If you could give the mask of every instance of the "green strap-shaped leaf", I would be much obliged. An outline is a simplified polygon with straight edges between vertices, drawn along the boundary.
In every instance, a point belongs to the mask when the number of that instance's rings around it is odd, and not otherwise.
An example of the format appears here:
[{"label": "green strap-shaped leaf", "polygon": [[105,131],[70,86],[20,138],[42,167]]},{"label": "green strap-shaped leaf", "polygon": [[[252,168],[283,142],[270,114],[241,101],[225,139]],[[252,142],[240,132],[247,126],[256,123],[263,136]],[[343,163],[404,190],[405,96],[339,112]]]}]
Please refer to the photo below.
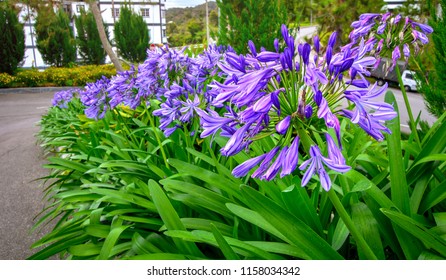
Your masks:
[{"label": "green strap-shaped leaf", "polygon": [[216,241],[218,244],[220,249],[227,260],[240,260],[239,256],[235,253],[231,247],[227,242],[224,237],[215,225],[211,224],[212,232]]},{"label": "green strap-shaped leaf", "polygon": [[[438,252],[444,257],[446,257],[446,241],[442,239],[438,236],[430,232],[422,225],[411,218],[401,213],[394,210],[388,209],[382,209],[381,211],[390,219],[399,226],[407,232],[414,236],[422,242],[429,248]],[[415,258],[418,258],[421,253],[420,254]]]},{"label": "green strap-shaped leaf", "polygon": [[[149,182],[149,189],[155,205],[157,209],[159,214],[165,225],[168,230],[186,230],[185,226],[182,223],[178,214],[161,188],[155,181],[151,180]],[[203,253],[202,253],[194,243],[186,242],[180,239],[173,240],[182,253],[199,257],[204,257]]]},{"label": "green strap-shaped leaf", "polygon": [[204,181],[220,189],[230,195],[239,199],[243,199],[242,198],[239,191],[239,185],[242,183],[236,183],[232,181],[221,175],[215,173],[208,170],[185,162],[175,159],[169,159],[168,162],[175,168],[176,168],[181,175],[188,175]]},{"label": "green strap-shaped leaf", "polygon": [[[226,241],[233,249],[236,253],[242,256],[252,259],[279,260],[284,259],[281,256],[274,254],[268,252],[247,243],[238,239],[233,238],[229,237],[223,237]],[[197,230],[191,232],[175,230],[166,232],[166,235],[173,237],[179,238],[193,242],[197,242],[206,243],[216,247],[220,246],[211,232]]]},{"label": "green strap-shaped leaf", "polygon": [[[405,214],[410,215],[410,204],[408,186],[406,179],[406,174],[403,162],[403,155],[401,147],[400,119],[398,115],[397,117],[390,121],[386,122],[387,126],[393,132],[390,134],[386,134],[388,148],[389,168],[390,172],[391,194],[391,198],[394,204]],[[385,97],[385,101],[390,104],[393,104],[395,111],[398,111],[398,105],[392,92],[388,91]]]},{"label": "green strap-shaped leaf", "polygon": [[[392,134],[386,134],[388,149],[389,166],[391,190],[391,197],[392,201],[398,209],[407,215],[411,213],[409,192],[408,185],[406,178],[406,173],[403,161],[403,157],[401,145],[400,121],[399,116],[394,119],[385,123],[392,132]],[[415,259],[421,254],[421,244],[415,239],[396,226],[395,232],[407,259]],[[385,101],[390,104],[393,104],[395,111],[398,112],[398,106],[395,98],[392,92],[388,91],[385,97]]]},{"label": "green strap-shaped leaf", "polygon": [[[370,248],[378,259],[385,260],[384,249],[382,243],[380,234],[377,222],[374,217],[372,213],[365,203],[360,202],[352,205],[352,219],[355,225],[362,235],[367,242]],[[359,255],[361,259],[365,259],[360,249],[359,251]]]},{"label": "green strap-shaped leaf", "polygon": [[250,207],[261,215],[273,226],[291,242],[291,244],[301,249],[312,259],[318,259],[322,260],[333,259],[342,259],[342,256],[338,253],[323,239],[307,225],[273,201],[253,189],[249,187],[242,187],[242,193],[244,196]]}]

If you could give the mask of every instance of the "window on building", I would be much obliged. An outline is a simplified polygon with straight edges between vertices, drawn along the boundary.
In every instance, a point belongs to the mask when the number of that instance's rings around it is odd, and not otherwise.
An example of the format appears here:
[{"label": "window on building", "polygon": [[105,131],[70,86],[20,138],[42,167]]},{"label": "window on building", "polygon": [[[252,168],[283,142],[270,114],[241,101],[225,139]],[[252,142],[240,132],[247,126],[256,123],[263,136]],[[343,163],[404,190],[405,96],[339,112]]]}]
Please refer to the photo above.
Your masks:
[{"label": "window on building", "polygon": [[163,29],[162,32],[162,37],[166,37],[166,29]]},{"label": "window on building", "polygon": [[164,18],[165,18],[165,15],[166,11],[165,10],[161,10],[161,17]]},{"label": "window on building", "polygon": [[112,17],[119,17],[120,11],[120,9],[118,8],[113,8],[112,11]]},{"label": "window on building", "polygon": [[71,5],[64,5],[63,8],[64,11],[71,19],[72,13]]},{"label": "window on building", "polygon": [[76,5],[76,11],[79,13],[84,10],[85,10],[85,9],[84,5]]},{"label": "window on building", "polygon": [[148,8],[141,8],[141,15],[144,17],[150,17],[150,9]]}]

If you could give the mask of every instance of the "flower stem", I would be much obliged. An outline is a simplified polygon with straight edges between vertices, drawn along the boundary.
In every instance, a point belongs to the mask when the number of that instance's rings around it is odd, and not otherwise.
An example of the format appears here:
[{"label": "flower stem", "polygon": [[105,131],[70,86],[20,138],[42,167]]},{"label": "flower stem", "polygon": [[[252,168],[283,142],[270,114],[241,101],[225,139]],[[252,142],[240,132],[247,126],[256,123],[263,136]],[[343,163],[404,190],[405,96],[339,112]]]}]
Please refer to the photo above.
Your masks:
[{"label": "flower stem", "polygon": [[304,128],[302,123],[300,121],[296,121],[296,125],[300,139],[305,151],[308,153],[310,149],[310,148],[314,143],[313,141],[307,133],[307,132]]},{"label": "flower stem", "polygon": [[395,67],[395,68],[398,79],[399,84],[403,97],[408,114],[409,118],[409,124],[413,134],[414,134],[415,138],[415,140],[420,147],[421,145],[421,141],[420,141],[418,133],[413,115],[411,108],[406,91],[403,84],[402,77],[400,70],[398,66]]},{"label": "flower stem", "polygon": [[352,220],[345,209],[338,197],[333,188],[328,191],[329,200],[330,199],[337,212],[349,230],[353,237],[356,241],[357,245],[362,251],[367,258],[371,260],[377,260],[377,258],[359,231],[355,226]]},{"label": "flower stem", "polygon": [[166,154],[163,147],[161,140],[158,134],[158,127],[155,126],[155,123],[151,114],[148,114],[150,121],[151,124],[153,128],[153,131],[154,133],[159,146],[159,148],[161,152],[165,166],[170,170],[170,167],[168,163]]}]

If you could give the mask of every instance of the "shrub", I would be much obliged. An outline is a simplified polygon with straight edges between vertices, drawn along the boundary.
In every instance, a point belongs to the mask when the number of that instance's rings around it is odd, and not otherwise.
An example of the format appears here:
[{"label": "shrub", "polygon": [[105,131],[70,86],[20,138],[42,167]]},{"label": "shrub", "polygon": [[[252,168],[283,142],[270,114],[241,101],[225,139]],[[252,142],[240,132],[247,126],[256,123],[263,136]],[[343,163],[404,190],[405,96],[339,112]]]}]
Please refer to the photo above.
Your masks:
[{"label": "shrub", "polygon": [[125,59],[132,62],[143,62],[147,55],[146,51],[149,46],[149,40],[150,40],[147,26],[142,17],[143,16],[135,14],[129,7],[123,7],[120,12],[119,20],[115,24],[114,31],[116,44],[120,54]]},{"label": "shrub", "polygon": [[0,73],[0,88],[3,88],[11,86],[15,80],[15,77],[10,75],[7,73]]},{"label": "shrub", "polygon": [[31,87],[35,87],[41,85],[45,82],[46,78],[45,72],[41,72],[36,69],[31,69],[29,70],[24,70],[17,73],[15,77],[17,83],[19,83],[19,86]]},{"label": "shrub", "polygon": [[[80,56],[82,57],[84,63],[89,64],[95,64],[97,65],[105,63],[106,54],[101,42],[95,20],[92,13],[81,10],[81,15],[75,18],[75,25],[78,33],[77,38],[76,37]],[[108,37],[108,33],[106,30],[107,35]]]},{"label": "shrub", "polygon": [[51,8],[40,8],[36,19],[35,28],[37,39],[37,47],[45,63],[58,67],[67,66],[71,63],[75,62],[76,58],[76,48],[74,36],[70,26],[68,17],[61,8],[56,15]]},{"label": "shrub", "polygon": [[0,3],[0,58],[1,56],[0,65],[0,72],[5,72],[11,74],[13,74],[24,57],[25,49],[25,39],[23,25],[18,20],[18,12],[11,6],[6,3]]}]

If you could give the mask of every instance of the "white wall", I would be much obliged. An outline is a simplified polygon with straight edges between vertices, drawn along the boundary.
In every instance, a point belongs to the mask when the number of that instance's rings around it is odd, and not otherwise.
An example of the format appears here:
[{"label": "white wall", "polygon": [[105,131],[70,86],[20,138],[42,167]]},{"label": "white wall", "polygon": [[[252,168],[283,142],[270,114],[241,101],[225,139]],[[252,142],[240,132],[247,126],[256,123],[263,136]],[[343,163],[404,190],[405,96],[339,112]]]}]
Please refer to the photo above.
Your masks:
[{"label": "white wall", "polygon": [[[22,9],[19,15],[19,19],[24,24],[26,47],[24,60],[21,65],[26,68],[34,67],[41,68],[46,68],[49,66],[44,63],[35,43],[36,37],[33,33],[36,14],[30,9],[29,17],[26,5],[19,4]],[[165,0],[127,0],[126,3],[130,2],[133,10],[139,14],[142,7],[150,9],[149,17],[143,17],[149,29],[150,43],[154,43],[158,44],[167,42],[166,36],[161,37],[160,18],[160,9],[165,11]],[[113,41],[114,36],[113,31],[113,26],[114,24],[112,14],[112,0],[99,0],[99,7],[101,11],[104,22],[107,25],[111,41]],[[88,4],[83,1],[76,2],[67,2],[71,7],[72,26],[75,36],[77,32],[74,26],[74,15],[79,15],[77,8],[78,5],[83,5],[87,11],[89,9]],[[114,3],[114,8],[118,8],[125,3],[125,1],[115,0]],[[162,28],[165,34],[166,26],[166,20],[164,16],[162,19]],[[106,62],[110,61],[108,56]],[[162,13],[165,17],[165,12]],[[32,39],[34,39],[34,45],[32,40]]]}]

